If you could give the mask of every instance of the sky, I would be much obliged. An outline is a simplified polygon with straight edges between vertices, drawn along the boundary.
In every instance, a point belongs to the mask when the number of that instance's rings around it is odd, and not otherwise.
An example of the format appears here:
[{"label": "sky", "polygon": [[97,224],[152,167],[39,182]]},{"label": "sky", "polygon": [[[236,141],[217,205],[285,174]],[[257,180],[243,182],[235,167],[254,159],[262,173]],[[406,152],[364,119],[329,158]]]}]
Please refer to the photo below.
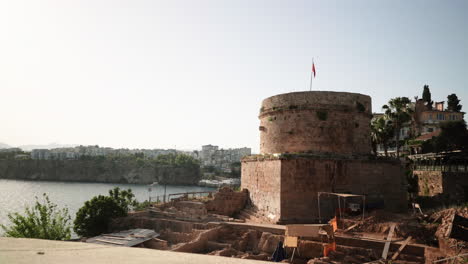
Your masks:
[{"label": "sky", "polygon": [[423,85],[429,84],[433,101],[445,101],[448,94],[456,93],[467,111],[468,103],[468,0],[433,1],[429,0],[393,1],[289,1],[151,0],[79,0],[0,0],[0,141],[13,146],[57,142],[64,144],[96,145],[118,148],[160,148],[199,149],[201,145],[212,144],[225,148],[251,147],[255,153],[259,148],[258,115],[262,99],[278,94],[309,89],[311,61],[314,57],[317,74],[313,82],[313,90],[355,92],[372,96],[373,112],[381,112],[381,106],[391,98],[422,96]]}]

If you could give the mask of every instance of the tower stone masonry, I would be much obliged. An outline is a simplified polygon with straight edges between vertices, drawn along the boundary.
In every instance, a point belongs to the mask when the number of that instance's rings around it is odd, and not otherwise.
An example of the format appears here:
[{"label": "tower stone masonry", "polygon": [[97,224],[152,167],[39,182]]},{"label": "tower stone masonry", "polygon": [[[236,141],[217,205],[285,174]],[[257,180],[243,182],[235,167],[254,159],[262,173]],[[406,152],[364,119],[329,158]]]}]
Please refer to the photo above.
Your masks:
[{"label": "tower stone masonry", "polygon": [[260,122],[260,155],[246,156],[242,161],[242,187],[249,190],[250,199],[259,219],[273,223],[303,223],[316,222],[318,215],[317,192],[332,192],[364,194],[370,204],[379,204],[392,211],[402,210],[406,208],[405,178],[403,168],[398,160],[378,158],[371,155],[370,122],[372,116],[371,100],[369,96],[355,93],[316,91],[281,94],[267,98],[262,103],[259,116]]}]

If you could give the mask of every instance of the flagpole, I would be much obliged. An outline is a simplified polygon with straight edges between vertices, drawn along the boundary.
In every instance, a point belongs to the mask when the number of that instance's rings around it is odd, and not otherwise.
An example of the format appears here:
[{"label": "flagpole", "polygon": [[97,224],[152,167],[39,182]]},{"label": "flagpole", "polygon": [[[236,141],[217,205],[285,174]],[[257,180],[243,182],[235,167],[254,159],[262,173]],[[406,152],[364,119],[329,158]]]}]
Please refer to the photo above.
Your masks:
[{"label": "flagpole", "polygon": [[[312,68],[311,68],[311,72],[310,85],[310,91],[312,91],[312,87],[313,77],[313,72]],[[314,63],[313,57],[312,59],[312,66],[310,66],[313,67]]]}]

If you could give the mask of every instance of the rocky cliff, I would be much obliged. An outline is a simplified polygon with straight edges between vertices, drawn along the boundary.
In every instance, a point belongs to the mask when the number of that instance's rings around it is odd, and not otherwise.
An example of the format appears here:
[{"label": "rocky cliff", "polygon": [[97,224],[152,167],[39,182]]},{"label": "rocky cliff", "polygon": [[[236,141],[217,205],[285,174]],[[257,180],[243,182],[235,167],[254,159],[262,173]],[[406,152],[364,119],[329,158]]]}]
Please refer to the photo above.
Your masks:
[{"label": "rocky cliff", "polygon": [[187,185],[197,184],[200,179],[200,171],[199,166],[173,166],[157,164],[149,162],[135,162],[127,160],[37,160],[18,160],[9,159],[5,160],[0,160],[0,178],[7,179],[41,180],[62,181],[89,182],[120,183],[130,183],[147,184],[157,181],[161,183]]}]

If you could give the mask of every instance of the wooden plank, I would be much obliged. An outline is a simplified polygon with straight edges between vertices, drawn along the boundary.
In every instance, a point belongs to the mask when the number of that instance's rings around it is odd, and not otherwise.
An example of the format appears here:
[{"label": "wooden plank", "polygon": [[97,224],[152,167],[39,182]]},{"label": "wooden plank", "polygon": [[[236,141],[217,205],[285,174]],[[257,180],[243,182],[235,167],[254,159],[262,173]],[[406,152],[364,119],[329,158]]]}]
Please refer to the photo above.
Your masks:
[{"label": "wooden plank", "polygon": [[349,231],[360,224],[361,223],[357,223],[349,227],[345,230],[344,231],[344,232],[348,232]]},{"label": "wooden plank", "polygon": [[123,240],[127,240],[129,241],[135,239],[133,238],[123,237],[113,236],[103,235],[102,237],[106,239],[110,239]]},{"label": "wooden plank", "polygon": [[391,260],[396,260],[399,255],[403,250],[408,243],[411,239],[413,237],[409,236],[403,243],[398,250],[392,257]]},{"label": "wooden plank", "polygon": [[298,224],[294,225],[286,225],[286,233],[284,233],[288,236],[301,237],[318,237],[319,235],[319,230],[321,227],[327,225],[325,224]]},{"label": "wooden plank", "polygon": [[464,253],[466,254],[462,254],[455,256],[451,257],[438,260],[432,262],[435,263],[441,262],[443,261],[455,259],[461,257],[468,256],[468,253]]},{"label": "wooden plank", "polygon": [[286,236],[284,242],[284,247],[287,247],[296,248],[298,244],[298,237]]},{"label": "wooden plank", "polygon": [[388,234],[386,243],[385,244],[384,249],[382,253],[382,259],[386,260],[387,258],[388,252],[390,247],[391,241],[394,231],[395,227],[395,223],[393,223],[390,228],[390,230]]}]

